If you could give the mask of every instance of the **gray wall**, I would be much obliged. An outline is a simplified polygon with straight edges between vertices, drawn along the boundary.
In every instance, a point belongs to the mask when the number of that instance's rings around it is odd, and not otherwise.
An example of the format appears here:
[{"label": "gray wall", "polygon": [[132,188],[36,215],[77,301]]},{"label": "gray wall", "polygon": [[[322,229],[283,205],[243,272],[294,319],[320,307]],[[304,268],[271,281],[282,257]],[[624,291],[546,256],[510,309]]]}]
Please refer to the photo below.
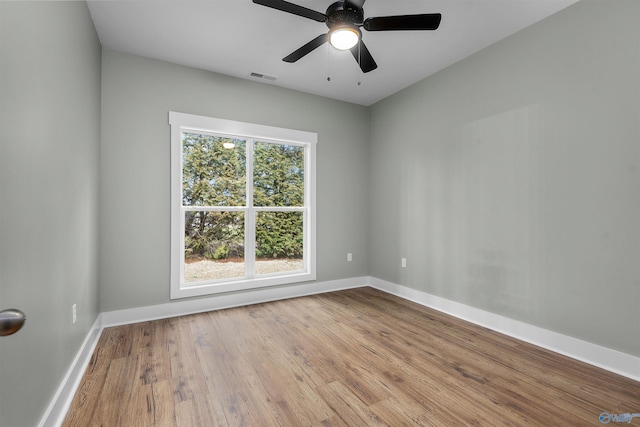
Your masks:
[{"label": "gray wall", "polygon": [[[583,1],[379,103],[372,107],[370,275],[628,353],[640,356],[640,29],[640,4],[637,0]],[[400,268],[400,257],[407,257],[407,269]]]},{"label": "gray wall", "polygon": [[[19,308],[27,314],[27,324],[18,334],[0,339],[0,425],[9,427],[32,426],[37,424],[72,362],[98,313],[97,257],[99,168],[101,47],[86,5],[82,2],[0,2],[0,309]],[[78,322],[72,327],[71,308],[73,303],[77,304]]]},{"label": "gray wall", "polygon": [[[170,132],[167,112],[174,111],[314,132],[320,134],[317,149],[317,280],[322,281],[367,275],[368,140],[369,112],[367,108],[159,61],[116,52],[105,49],[103,53],[101,185],[100,294],[101,311],[108,311],[169,302],[170,242]],[[346,263],[346,252],[353,252],[354,262]]]},{"label": "gray wall", "polygon": [[[635,355],[640,355],[640,174],[640,33],[636,25],[640,4],[635,0],[583,1],[370,108],[361,107],[149,59],[101,49],[84,2],[0,2],[0,308],[17,307],[27,312],[28,324],[19,334],[0,340],[0,425],[29,426],[37,423],[99,312],[169,302],[169,130],[167,114],[169,110],[318,132],[318,281],[371,275]],[[71,326],[71,304],[78,303],[78,324]],[[354,252],[354,262],[346,263],[346,252]],[[408,258],[407,269],[400,268],[400,257]]]}]

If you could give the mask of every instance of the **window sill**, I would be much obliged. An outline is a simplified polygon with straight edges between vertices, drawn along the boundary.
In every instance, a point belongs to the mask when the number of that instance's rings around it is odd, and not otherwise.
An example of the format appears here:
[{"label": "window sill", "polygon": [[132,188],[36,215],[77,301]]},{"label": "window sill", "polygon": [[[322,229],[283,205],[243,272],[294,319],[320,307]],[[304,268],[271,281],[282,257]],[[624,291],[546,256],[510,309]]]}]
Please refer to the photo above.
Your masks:
[{"label": "window sill", "polygon": [[171,292],[170,299],[176,299],[201,296],[212,295],[269,287],[312,281],[316,280],[315,273],[302,272],[280,276],[273,276],[250,279],[240,279],[231,281],[201,284],[185,285],[184,284],[179,287],[172,287]]}]

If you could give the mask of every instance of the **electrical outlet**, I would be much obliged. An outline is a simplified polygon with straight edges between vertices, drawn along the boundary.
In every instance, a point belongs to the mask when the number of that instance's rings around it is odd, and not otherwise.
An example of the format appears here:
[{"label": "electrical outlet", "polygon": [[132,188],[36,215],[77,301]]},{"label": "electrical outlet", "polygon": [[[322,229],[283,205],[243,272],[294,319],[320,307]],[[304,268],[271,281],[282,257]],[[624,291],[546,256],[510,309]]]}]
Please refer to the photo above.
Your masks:
[{"label": "electrical outlet", "polygon": [[75,304],[73,304],[72,309],[72,324],[74,324],[75,326],[77,319],[77,305]]},{"label": "electrical outlet", "polygon": [[352,262],[352,253],[347,253],[347,260],[348,262]]},{"label": "electrical outlet", "polygon": [[406,268],[407,264],[406,266],[406,258],[402,258],[401,260],[401,264],[402,268]]}]

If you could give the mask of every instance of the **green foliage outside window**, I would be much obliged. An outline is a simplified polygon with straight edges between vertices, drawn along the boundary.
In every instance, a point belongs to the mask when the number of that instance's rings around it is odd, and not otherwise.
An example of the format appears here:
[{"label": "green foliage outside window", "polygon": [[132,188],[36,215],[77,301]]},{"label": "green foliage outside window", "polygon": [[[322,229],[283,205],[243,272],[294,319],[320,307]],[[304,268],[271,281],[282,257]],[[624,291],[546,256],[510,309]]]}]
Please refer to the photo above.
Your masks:
[{"label": "green foliage outside window", "polygon": [[[246,141],[199,134],[183,134],[183,206],[246,206]],[[254,159],[253,188],[254,193],[253,204],[259,207],[296,207],[304,205],[304,147],[291,145],[256,142],[252,146]],[[220,212],[202,211],[187,211],[185,218],[185,257],[190,258],[223,259],[244,257],[244,213],[231,211]],[[256,258],[303,258],[303,216],[301,212],[258,212],[256,219]],[[223,143],[233,143],[234,148],[224,148]]]}]

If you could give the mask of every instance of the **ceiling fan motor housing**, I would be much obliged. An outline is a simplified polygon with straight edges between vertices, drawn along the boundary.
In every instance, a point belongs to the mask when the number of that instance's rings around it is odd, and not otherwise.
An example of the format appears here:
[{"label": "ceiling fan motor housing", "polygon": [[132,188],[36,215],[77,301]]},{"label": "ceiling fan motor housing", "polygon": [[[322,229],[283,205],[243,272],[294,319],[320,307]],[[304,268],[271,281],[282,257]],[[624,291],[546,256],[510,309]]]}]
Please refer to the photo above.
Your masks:
[{"label": "ceiling fan motor housing", "polygon": [[358,9],[349,6],[343,1],[339,1],[330,5],[327,9],[326,14],[327,18],[326,25],[331,29],[345,25],[354,26],[362,26],[364,16],[364,12],[362,8]]}]

